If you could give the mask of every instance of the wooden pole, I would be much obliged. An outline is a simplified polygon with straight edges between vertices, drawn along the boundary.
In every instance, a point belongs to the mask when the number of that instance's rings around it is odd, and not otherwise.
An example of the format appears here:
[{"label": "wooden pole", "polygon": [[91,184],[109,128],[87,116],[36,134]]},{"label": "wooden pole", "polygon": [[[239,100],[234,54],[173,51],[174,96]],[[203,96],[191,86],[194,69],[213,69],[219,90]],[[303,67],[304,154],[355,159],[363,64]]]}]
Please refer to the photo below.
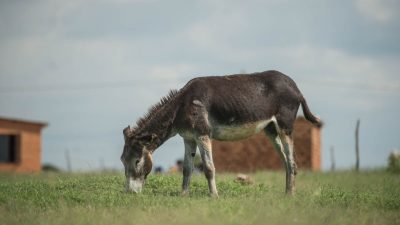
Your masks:
[{"label": "wooden pole", "polygon": [[360,123],[360,119],[358,119],[356,124],[355,137],[355,143],[356,159],[356,165],[355,167],[356,171],[359,171],[360,160],[359,151],[359,131]]},{"label": "wooden pole", "polygon": [[67,166],[67,171],[70,172],[71,172],[72,168],[71,166],[71,162],[69,154],[69,150],[67,150],[69,149],[65,150],[65,155]]},{"label": "wooden pole", "polygon": [[101,170],[104,171],[106,170],[104,160],[105,159],[101,158],[99,160]]},{"label": "wooden pole", "polygon": [[334,148],[332,145],[330,149],[331,163],[331,171],[333,172],[335,169],[335,163],[334,152]]}]

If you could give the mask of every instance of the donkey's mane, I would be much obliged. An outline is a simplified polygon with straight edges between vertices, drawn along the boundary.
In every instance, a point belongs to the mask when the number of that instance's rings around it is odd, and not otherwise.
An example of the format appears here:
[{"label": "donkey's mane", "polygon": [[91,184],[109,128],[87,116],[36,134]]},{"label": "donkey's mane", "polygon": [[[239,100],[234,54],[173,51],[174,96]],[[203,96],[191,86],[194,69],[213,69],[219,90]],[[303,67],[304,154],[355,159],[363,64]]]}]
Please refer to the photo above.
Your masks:
[{"label": "donkey's mane", "polygon": [[150,107],[147,113],[142,117],[137,120],[136,124],[136,128],[133,129],[134,132],[137,131],[141,130],[153,117],[153,116],[167,105],[178,95],[179,91],[175,89],[173,89],[169,91],[169,92],[166,96],[162,97],[160,101],[156,104]]}]

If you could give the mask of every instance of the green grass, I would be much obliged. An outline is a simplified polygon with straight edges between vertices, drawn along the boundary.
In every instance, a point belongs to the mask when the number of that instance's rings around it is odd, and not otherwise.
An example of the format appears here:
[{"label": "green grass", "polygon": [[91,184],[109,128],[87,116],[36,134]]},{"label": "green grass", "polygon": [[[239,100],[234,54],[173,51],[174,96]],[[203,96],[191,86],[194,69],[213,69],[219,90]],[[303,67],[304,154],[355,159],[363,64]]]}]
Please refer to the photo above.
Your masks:
[{"label": "green grass", "polygon": [[301,224],[400,224],[400,176],[389,173],[381,171],[322,173],[300,172],[296,180],[296,196],[288,197],[284,195],[284,179],[283,172],[262,172],[251,175],[255,182],[253,185],[244,186],[233,181],[234,174],[217,174],[217,183],[220,199],[209,199],[206,181],[202,175],[193,176],[190,197],[180,197],[181,175],[150,175],[144,191],[139,195],[123,193],[124,175],[115,173],[71,174],[43,173],[39,175],[24,175],[0,174],[0,224],[144,224]]}]

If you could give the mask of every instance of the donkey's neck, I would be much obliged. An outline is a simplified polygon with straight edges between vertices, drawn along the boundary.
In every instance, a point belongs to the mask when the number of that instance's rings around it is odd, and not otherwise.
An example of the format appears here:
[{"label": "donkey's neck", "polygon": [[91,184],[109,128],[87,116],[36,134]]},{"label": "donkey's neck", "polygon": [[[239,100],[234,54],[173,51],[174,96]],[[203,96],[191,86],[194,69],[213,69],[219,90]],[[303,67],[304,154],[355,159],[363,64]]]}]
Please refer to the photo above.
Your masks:
[{"label": "donkey's neck", "polygon": [[157,137],[155,143],[152,143],[154,149],[158,148],[161,145],[170,138],[175,135],[173,127],[174,120],[177,113],[179,109],[179,92],[173,89],[166,97],[162,98],[160,102],[152,107],[144,118],[139,119],[136,130],[137,133],[155,134]]},{"label": "donkey's neck", "polygon": [[156,134],[157,136],[157,140],[154,147],[157,148],[170,138],[174,136],[176,133],[174,132],[173,125],[175,117],[176,114],[178,109],[173,107],[165,107],[161,110],[160,110],[152,116],[146,124],[141,130],[142,132],[152,134]]}]

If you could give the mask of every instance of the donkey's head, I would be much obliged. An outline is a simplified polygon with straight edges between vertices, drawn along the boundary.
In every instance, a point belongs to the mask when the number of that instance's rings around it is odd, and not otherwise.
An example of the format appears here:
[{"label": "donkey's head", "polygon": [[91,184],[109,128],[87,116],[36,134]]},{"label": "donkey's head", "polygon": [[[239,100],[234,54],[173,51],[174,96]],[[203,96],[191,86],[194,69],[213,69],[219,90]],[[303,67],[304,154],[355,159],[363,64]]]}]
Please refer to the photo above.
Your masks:
[{"label": "donkey's head", "polygon": [[132,192],[139,193],[144,185],[147,175],[151,172],[152,168],[152,158],[151,154],[154,149],[154,140],[157,136],[154,134],[138,134],[130,129],[129,125],[128,127],[123,130],[125,142],[124,148],[122,153],[121,160],[125,168],[126,184],[126,191],[130,191]]}]

